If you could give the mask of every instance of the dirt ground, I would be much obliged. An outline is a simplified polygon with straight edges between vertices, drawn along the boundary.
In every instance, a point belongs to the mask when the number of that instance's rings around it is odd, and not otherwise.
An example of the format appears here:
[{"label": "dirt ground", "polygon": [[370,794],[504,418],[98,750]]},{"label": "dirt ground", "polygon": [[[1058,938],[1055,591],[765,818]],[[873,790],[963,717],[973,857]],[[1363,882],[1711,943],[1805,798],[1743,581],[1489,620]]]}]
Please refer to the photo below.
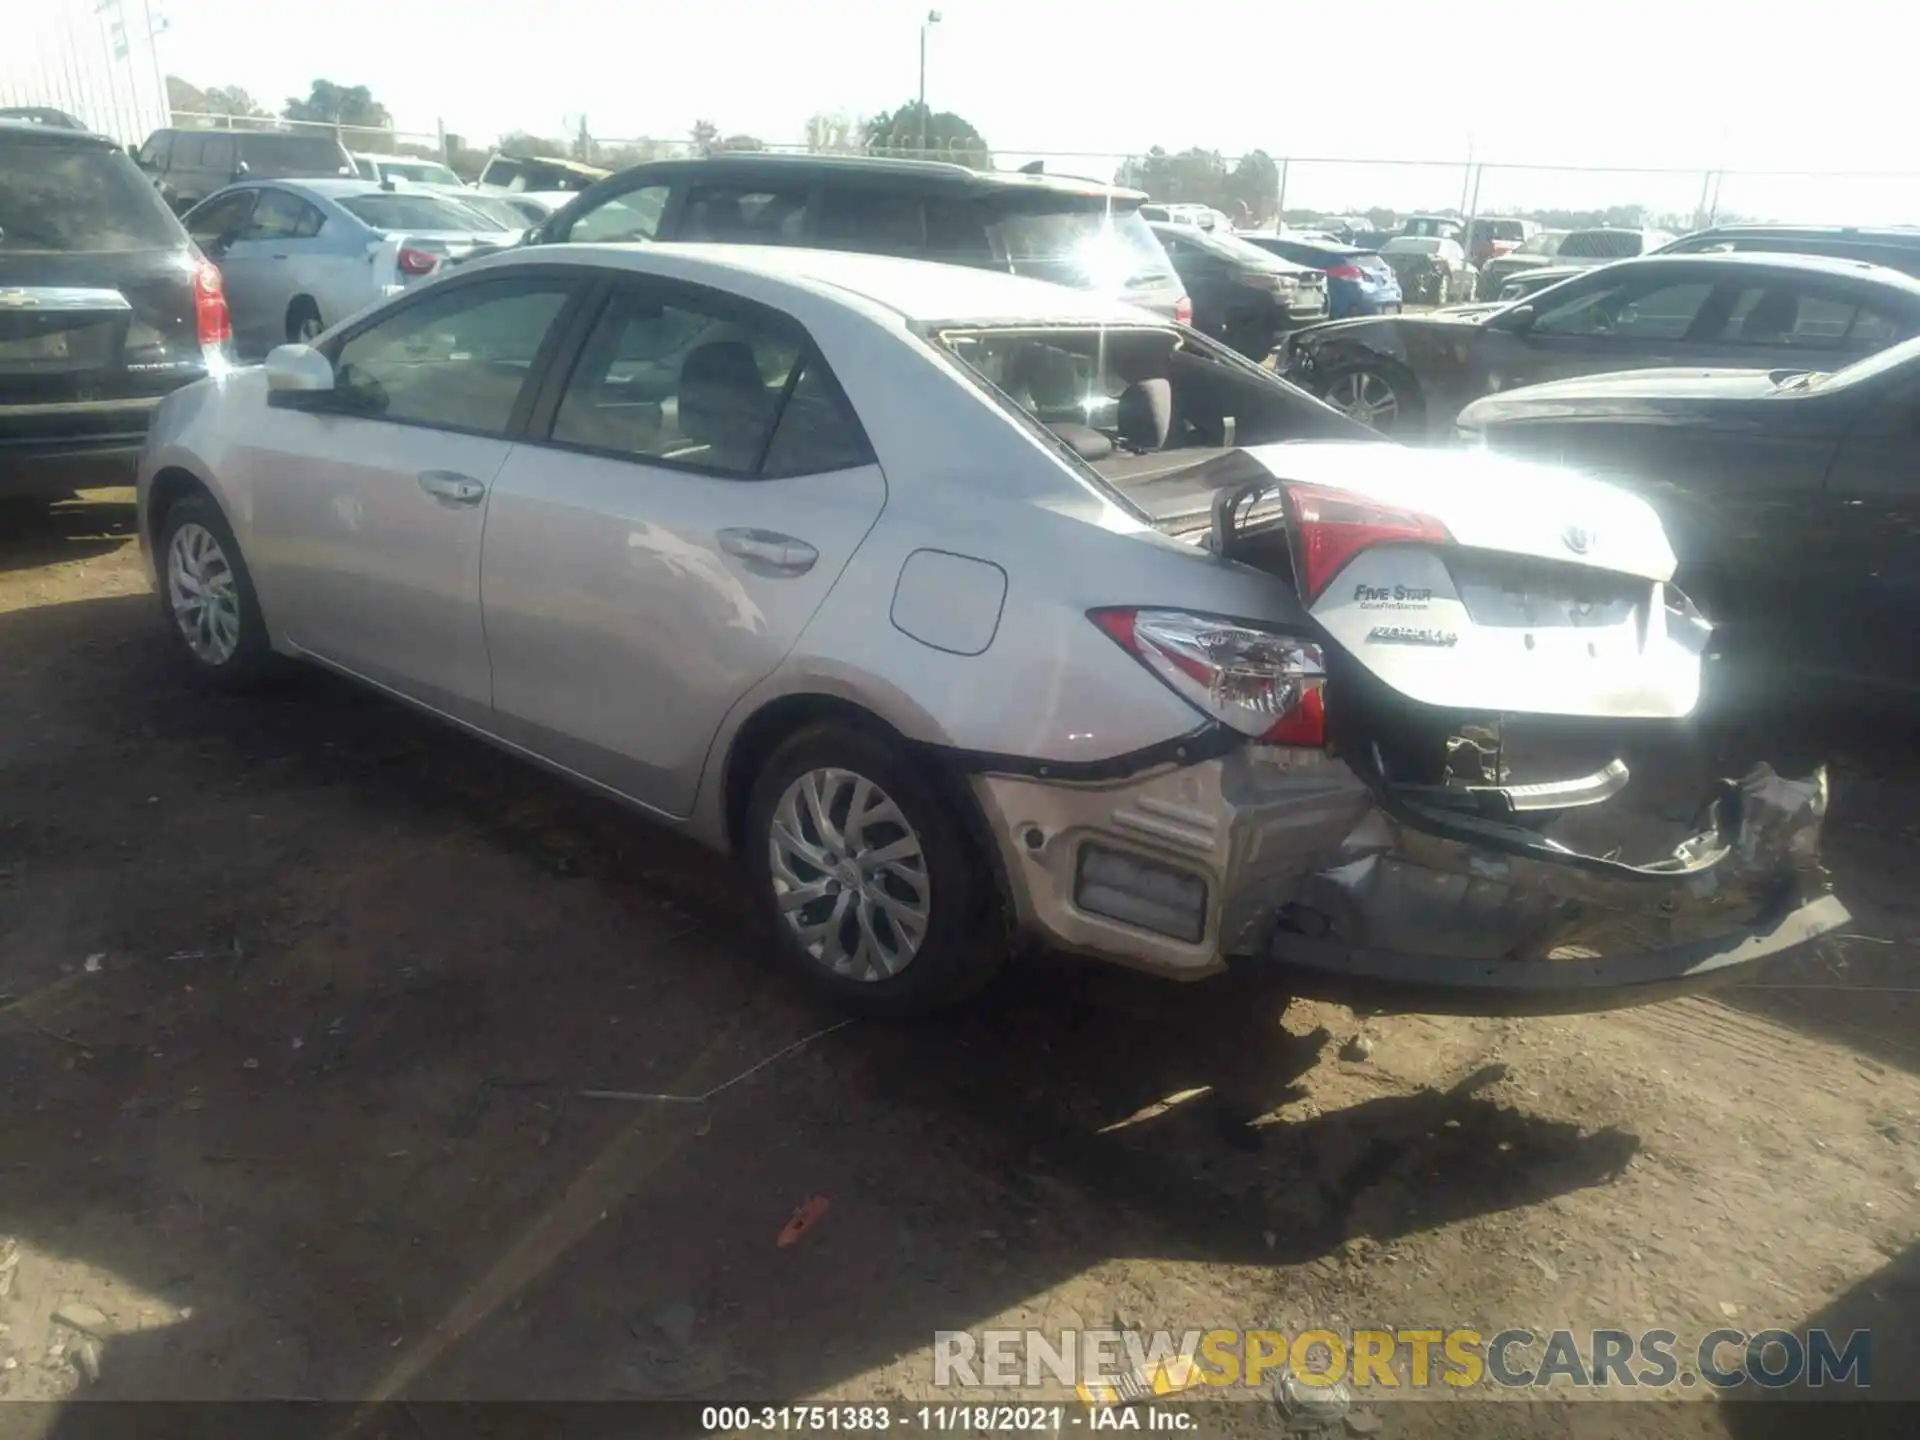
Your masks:
[{"label": "dirt ground", "polygon": [[[698,1096],[838,1020],[766,964],[725,866],[523,765],[316,673],[259,698],[212,698],[182,685],[165,654],[122,492],[101,492],[0,538],[0,1395],[12,1399],[931,1397],[934,1331],[986,1327],[1535,1327],[1872,1326],[1882,1394],[1920,1375],[1920,979],[1920,759],[1867,730],[1836,737],[1828,857],[1855,920],[1849,936],[1717,996],[1574,1020],[1369,1018],[1228,983],[1179,988],[1063,961],[1026,966],[971,1011],[919,1026],[841,1025],[699,1105],[583,1099],[588,1088]],[[1497,1406],[1379,1406],[1388,1434],[1759,1434],[1766,1405],[1575,1404],[1506,1425]],[[72,1407],[0,1407],[0,1426],[61,1434]],[[775,1245],[795,1207],[818,1194],[831,1206],[795,1246]],[[1277,1425],[1271,1406],[1246,1404],[1234,1426]],[[1341,1058],[1362,1033],[1371,1058]]]}]

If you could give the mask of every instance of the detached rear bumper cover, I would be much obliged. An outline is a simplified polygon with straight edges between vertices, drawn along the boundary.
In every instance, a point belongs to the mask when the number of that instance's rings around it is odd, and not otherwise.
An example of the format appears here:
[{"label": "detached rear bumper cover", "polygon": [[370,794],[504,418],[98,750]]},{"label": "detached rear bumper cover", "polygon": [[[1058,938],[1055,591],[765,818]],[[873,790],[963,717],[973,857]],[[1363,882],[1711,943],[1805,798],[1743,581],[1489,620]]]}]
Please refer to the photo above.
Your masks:
[{"label": "detached rear bumper cover", "polygon": [[[1628,1005],[1725,982],[1754,964],[1839,928],[1851,917],[1829,890],[1817,849],[1828,797],[1824,774],[1789,782],[1763,766],[1739,782],[1724,782],[1706,799],[1702,828],[1654,864],[1639,866],[1570,851],[1516,824],[1437,810],[1373,790],[1343,763],[1323,756],[1246,747],[1214,760],[1106,784],[1059,784],[1022,776],[983,774],[973,782],[999,842],[1018,917],[1028,930],[1057,945],[1172,976],[1194,978],[1219,970],[1229,957],[1271,959],[1295,972],[1300,989],[1375,1006],[1489,1013],[1573,1011]],[[1204,926],[1198,941],[1160,934],[1080,908],[1074,892],[1088,846],[1205,880]]]}]

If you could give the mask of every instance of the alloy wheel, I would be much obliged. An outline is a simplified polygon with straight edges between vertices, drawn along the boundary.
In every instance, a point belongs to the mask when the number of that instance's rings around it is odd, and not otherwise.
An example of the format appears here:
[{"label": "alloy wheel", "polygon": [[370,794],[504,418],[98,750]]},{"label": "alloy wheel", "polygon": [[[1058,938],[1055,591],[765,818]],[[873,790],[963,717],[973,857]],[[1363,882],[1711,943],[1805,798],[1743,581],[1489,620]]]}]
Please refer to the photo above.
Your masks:
[{"label": "alloy wheel", "polygon": [[236,576],[218,538],[206,527],[190,521],[178,527],[169,544],[167,558],[167,589],[170,608],[182,635],[195,658],[209,665],[223,665],[232,659],[239,645],[241,622]]},{"label": "alloy wheel", "polygon": [[930,917],[930,882],[921,840],[898,805],[876,784],[845,768],[809,770],[791,781],[773,810],[768,838],[771,875],[778,912],[803,950],[832,973],[860,981],[881,981],[896,975],[914,959],[927,935]]},{"label": "alloy wheel", "polygon": [[1382,430],[1391,428],[1398,415],[1399,397],[1385,378],[1373,371],[1353,371],[1334,380],[1325,397],[1328,403],[1360,423]]}]

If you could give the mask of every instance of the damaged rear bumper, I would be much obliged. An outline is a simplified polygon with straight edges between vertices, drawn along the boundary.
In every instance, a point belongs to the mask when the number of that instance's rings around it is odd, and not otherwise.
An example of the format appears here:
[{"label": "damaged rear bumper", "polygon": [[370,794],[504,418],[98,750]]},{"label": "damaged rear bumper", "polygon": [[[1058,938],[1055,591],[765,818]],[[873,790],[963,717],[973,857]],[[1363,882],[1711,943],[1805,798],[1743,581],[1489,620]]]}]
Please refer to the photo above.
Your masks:
[{"label": "damaged rear bumper", "polygon": [[1065,783],[1022,775],[979,773],[972,782],[997,839],[1013,905],[1023,929],[1053,945],[1170,976],[1196,979],[1243,958],[1287,967],[1298,991],[1374,1008],[1489,1014],[1573,1012],[1637,1004],[1728,982],[1766,960],[1847,924],[1848,912],[1830,893],[1817,849],[1826,806],[1825,776],[1788,782],[1762,766],[1741,782],[1723,782],[1703,803],[1699,828],[1661,860],[1641,866],[1571,850],[1512,820],[1447,810],[1371,786],[1343,762],[1320,753],[1247,746],[1213,759],[1105,783]]}]

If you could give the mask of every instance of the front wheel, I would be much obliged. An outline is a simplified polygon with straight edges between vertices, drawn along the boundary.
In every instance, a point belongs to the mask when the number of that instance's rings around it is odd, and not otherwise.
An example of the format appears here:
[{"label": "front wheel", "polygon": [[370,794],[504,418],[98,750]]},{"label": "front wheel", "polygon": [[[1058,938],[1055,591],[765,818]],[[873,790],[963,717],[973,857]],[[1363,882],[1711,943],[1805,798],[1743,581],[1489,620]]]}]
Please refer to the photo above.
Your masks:
[{"label": "front wheel", "polygon": [[202,493],[178,499],[166,512],[158,539],[158,566],[162,604],[176,650],[196,677],[224,687],[238,687],[257,681],[271,668],[272,654],[263,617],[240,548],[216,502]]},{"label": "front wheel", "polygon": [[777,749],[755,783],[742,842],[749,878],[784,959],[810,983],[863,1013],[897,1016],[925,1013],[959,1000],[988,981],[1005,957],[1005,945],[993,916],[993,886],[983,858],[933,783],[895,743],[874,732],[838,723],[800,730]]}]

